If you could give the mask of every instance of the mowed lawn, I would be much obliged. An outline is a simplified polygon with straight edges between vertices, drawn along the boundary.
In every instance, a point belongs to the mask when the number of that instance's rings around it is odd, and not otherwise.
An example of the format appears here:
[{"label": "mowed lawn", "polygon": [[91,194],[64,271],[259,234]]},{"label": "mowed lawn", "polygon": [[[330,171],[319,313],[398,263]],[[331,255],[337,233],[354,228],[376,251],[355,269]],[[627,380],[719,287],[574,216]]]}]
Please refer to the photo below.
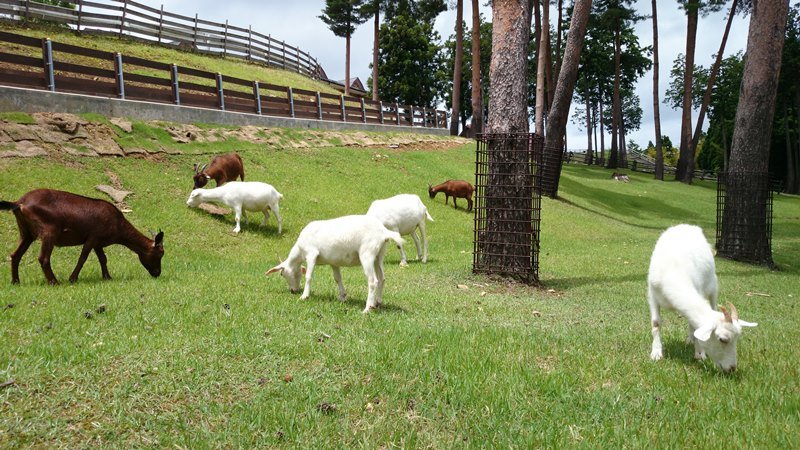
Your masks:
[{"label": "mowed lawn", "polygon": [[[23,257],[20,285],[11,286],[9,258],[19,239],[12,213],[0,214],[0,382],[16,381],[0,389],[0,447],[369,447],[543,447],[790,448],[800,446],[800,307],[800,198],[776,195],[773,249],[778,271],[717,259],[722,302],[733,301],[744,320],[760,323],[739,341],[739,371],[721,375],[710,362],[695,362],[685,341],[686,322],[673,313],[664,314],[665,360],[649,361],[651,337],[645,285],[649,256],[661,230],[683,221],[700,225],[713,244],[715,222],[715,183],[654,182],[649,175],[631,173],[631,183],[611,181],[609,170],[576,165],[565,166],[559,200],[543,199],[540,268],[543,288],[531,288],[471,274],[473,215],[425,195],[427,185],[451,178],[473,179],[474,146],[442,150],[340,148],[280,150],[241,144],[248,179],[270,182],[283,194],[284,235],[278,236],[274,218],[263,228],[256,213],[238,236],[231,233],[233,220],[186,207],[195,155],[166,155],[155,160],[68,157],[0,160],[0,200],[14,200],[31,188],[50,187],[102,198],[93,186],[108,183],[110,172],[131,192],[128,217],[140,231],[164,229],[166,254],[161,278],[152,279],[130,251],[118,245],[107,249],[112,280],[103,282],[95,255],[91,255],[75,285],[66,282],[78,256],[78,248],[56,248],[52,263],[62,286],[47,286],[37,260],[38,243]],[[299,301],[280,276],[264,277],[264,272],[286,256],[302,227],[311,220],[365,212],[372,200],[406,192],[420,194],[436,222],[428,223],[430,258],[400,269],[397,249],[387,253],[384,307],[365,316],[366,281],[361,268],[342,269],[349,300],[340,303],[330,269],[319,266],[310,300]],[[405,248],[412,259],[416,252],[410,238]]]}]

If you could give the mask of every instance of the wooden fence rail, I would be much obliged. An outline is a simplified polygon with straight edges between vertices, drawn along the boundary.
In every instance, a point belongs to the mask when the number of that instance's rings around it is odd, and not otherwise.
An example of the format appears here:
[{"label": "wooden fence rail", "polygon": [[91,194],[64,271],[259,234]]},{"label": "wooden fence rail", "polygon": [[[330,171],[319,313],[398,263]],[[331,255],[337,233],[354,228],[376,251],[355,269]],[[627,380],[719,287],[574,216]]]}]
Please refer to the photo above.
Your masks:
[{"label": "wooden fence rail", "polygon": [[[0,47],[0,84],[123,99],[128,99],[216,109],[261,115],[374,124],[415,126],[434,128],[446,128],[446,112],[406,105],[370,101],[363,98],[323,93],[226,76],[222,74],[98,50],[0,31],[0,42],[17,45]],[[41,49],[41,58],[6,51],[20,46]],[[63,60],[63,53],[91,58],[91,63],[77,64]]]},{"label": "wooden fence rail", "polygon": [[20,21],[41,20],[64,24],[79,32],[103,32],[188,49],[199,52],[240,58],[300,73],[315,78],[328,79],[317,60],[309,54],[282,41],[252,30],[252,27],[244,28],[225,23],[220,23],[177,14],[164,10],[163,5],[158,9],[130,0],[114,0],[96,1],[74,0],[75,10],[26,0],[0,0],[0,16]]}]

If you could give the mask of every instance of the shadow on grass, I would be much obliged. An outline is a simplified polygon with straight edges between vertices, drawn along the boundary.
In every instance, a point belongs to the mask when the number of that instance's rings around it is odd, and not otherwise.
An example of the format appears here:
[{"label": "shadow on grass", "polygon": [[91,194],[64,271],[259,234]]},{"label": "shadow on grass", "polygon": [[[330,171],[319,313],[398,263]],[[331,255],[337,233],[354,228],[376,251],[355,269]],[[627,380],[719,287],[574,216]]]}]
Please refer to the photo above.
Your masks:
[{"label": "shadow on grass", "polygon": [[592,276],[576,277],[548,278],[542,280],[545,287],[560,290],[567,290],[582,286],[598,284],[602,283],[605,284],[609,283],[636,282],[640,281],[645,284],[647,280],[647,272],[643,271],[640,273],[630,274],[625,276],[613,277]]},{"label": "shadow on grass", "polygon": [[679,361],[689,367],[695,367],[699,370],[703,370],[703,375],[709,378],[721,378],[738,380],[741,379],[740,371],[735,371],[731,373],[726,373],[717,368],[715,363],[709,358],[703,361],[694,359],[694,345],[686,342],[685,339],[672,339],[663,341],[664,358]]},{"label": "shadow on grass", "polygon": [[[240,224],[240,233],[244,232],[260,234],[266,237],[271,236],[278,237],[277,221],[274,217],[274,214],[270,214],[270,218],[267,222],[266,226],[262,225],[263,217],[262,213],[251,213],[247,216],[247,220],[243,217]],[[224,215],[210,213],[198,208],[190,208],[194,214],[200,215],[211,218],[230,227],[229,233],[232,233],[233,227],[235,227],[235,220],[232,213]],[[257,220],[252,219],[257,218]]]},{"label": "shadow on grass", "polygon": [[[362,298],[360,297],[354,298],[349,295],[344,301],[339,300],[338,295],[329,293],[317,295],[313,294],[306,300],[301,300],[297,297],[300,302],[312,302],[338,303],[362,310],[366,304],[366,297]],[[374,312],[399,313],[406,312],[404,308],[393,304],[391,302],[387,303],[385,298],[383,302]]]}]

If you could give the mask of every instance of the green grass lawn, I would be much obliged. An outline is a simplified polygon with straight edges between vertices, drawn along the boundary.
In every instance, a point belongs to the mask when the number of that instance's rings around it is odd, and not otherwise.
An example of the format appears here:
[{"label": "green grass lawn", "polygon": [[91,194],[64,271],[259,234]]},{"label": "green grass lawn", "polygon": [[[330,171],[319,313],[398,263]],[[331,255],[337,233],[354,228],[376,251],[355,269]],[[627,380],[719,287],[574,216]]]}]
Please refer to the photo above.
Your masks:
[{"label": "green grass lawn", "polygon": [[[312,148],[281,150],[241,144],[248,180],[266,180],[283,193],[284,234],[278,237],[274,218],[263,228],[256,214],[237,236],[231,215],[221,219],[185,205],[196,155],[164,155],[155,160],[127,158],[0,159],[0,199],[13,200],[34,187],[52,187],[101,198],[94,185],[109,183],[109,170],[134,194],[126,200],[133,210],[127,217],[141,230],[163,228],[166,251],[161,278],[152,279],[129,250],[116,245],[107,249],[112,280],[103,282],[96,258],[91,255],[75,285],[47,286],[37,260],[38,242],[23,259],[20,285],[10,285],[10,263],[6,256],[0,270],[0,381],[16,380],[16,384],[0,389],[0,447],[370,447],[545,447],[790,448],[800,446],[800,351],[792,344],[799,341],[800,259],[800,199],[776,195],[773,249],[778,271],[718,259],[722,302],[733,301],[744,320],[760,323],[739,341],[739,371],[723,376],[708,362],[694,362],[683,319],[667,312],[663,332],[665,359],[655,364],[649,360],[651,338],[646,293],[646,275],[650,253],[661,230],[683,221],[700,225],[714,242],[715,184],[655,182],[647,175],[633,173],[629,184],[612,181],[608,170],[575,165],[565,166],[559,200],[543,199],[540,274],[545,288],[531,288],[471,275],[472,215],[424,195],[428,183],[473,176],[474,148],[469,145],[451,150]],[[340,303],[329,268],[317,269],[311,299],[301,302],[280,276],[264,277],[263,272],[285,257],[302,227],[311,220],[365,212],[372,200],[404,192],[420,194],[436,222],[428,223],[430,261],[399,268],[399,252],[390,248],[386,260],[385,307],[365,316],[366,280],[360,268],[342,269],[350,299]],[[16,246],[18,234],[12,213],[0,214],[0,254],[9,255]],[[53,257],[55,275],[65,283],[78,257],[78,248],[58,248]],[[415,256],[410,238],[405,250]]]}]

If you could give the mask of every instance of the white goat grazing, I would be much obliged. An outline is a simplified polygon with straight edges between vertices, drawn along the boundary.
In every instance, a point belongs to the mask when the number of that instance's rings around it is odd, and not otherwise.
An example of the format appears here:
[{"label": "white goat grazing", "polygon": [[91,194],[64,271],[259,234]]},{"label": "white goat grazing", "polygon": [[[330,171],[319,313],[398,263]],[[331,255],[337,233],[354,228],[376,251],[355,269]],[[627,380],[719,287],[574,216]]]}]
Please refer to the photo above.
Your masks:
[{"label": "white goat grazing", "polygon": [[[301,273],[305,273],[305,284],[301,299],[305,300],[310,296],[312,274],[316,265],[331,265],[339,290],[339,298],[344,301],[346,294],[341,278],[340,267],[362,266],[368,281],[368,296],[364,313],[381,305],[384,283],[383,261],[386,250],[386,243],[390,240],[401,246],[403,241],[399,233],[387,229],[375,218],[363,215],[351,215],[328,220],[310,222],[300,233],[286,260],[267,271],[266,276],[279,271],[286,280],[292,293],[298,293]],[[304,259],[308,268],[300,267]]]},{"label": "white goat grazing", "polygon": [[729,302],[728,309],[721,307],[716,312],[718,288],[714,259],[711,248],[699,227],[683,224],[668,228],[658,240],[652,255],[648,277],[648,297],[651,316],[653,343],[652,341],[651,360],[660,360],[663,356],[660,329],[661,324],[660,307],[674,309],[689,321],[688,343],[694,343],[696,359],[705,359],[707,354],[722,371],[729,372],[735,370],[737,364],[736,343],[744,327],[754,327],[758,324],[739,320],[736,308]]},{"label": "white goat grazing", "polygon": [[[422,258],[422,262],[426,264],[428,255],[425,222],[426,218],[433,221],[425,206],[417,195],[411,194],[401,194],[394,197],[373,201],[366,215],[379,219],[385,227],[402,235],[411,235],[417,249],[417,259]],[[407,258],[402,246],[398,245],[401,255],[401,266],[407,266]],[[422,238],[423,251],[420,253],[420,243],[416,233],[417,227]]]},{"label": "white goat grazing", "polygon": [[278,223],[278,234],[282,233],[282,220],[279,209],[279,201],[284,197],[273,186],[260,182],[230,181],[223,185],[212,189],[193,189],[187,201],[187,205],[191,207],[197,207],[204,202],[212,202],[221,203],[233,209],[235,214],[236,227],[232,231],[237,234],[240,230],[240,221],[245,211],[261,211],[264,215],[263,225],[266,225],[270,209],[274,214]]}]

